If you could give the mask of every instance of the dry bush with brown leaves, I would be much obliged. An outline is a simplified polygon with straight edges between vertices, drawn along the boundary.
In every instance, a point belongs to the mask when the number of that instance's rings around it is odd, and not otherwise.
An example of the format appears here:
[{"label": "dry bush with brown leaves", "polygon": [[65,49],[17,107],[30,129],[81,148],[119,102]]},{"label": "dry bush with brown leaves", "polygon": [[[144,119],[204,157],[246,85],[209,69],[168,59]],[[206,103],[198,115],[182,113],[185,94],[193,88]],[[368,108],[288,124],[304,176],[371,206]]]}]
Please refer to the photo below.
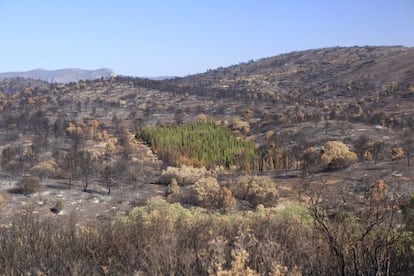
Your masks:
[{"label": "dry bush with brown leaves", "polygon": [[168,186],[166,192],[167,196],[172,196],[176,195],[180,193],[180,186],[178,184],[176,179],[174,178],[172,178],[169,185]]},{"label": "dry bush with brown leaves", "polygon": [[180,186],[185,186],[194,184],[200,179],[204,177],[210,176],[214,176],[214,172],[208,171],[205,167],[197,168],[191,166],[183,165],[180,168],[168,166],[166,170],[163,171],[159,181],[162,184],[168,185],[174,177]]},{"label": "dry bush with brown leaves", "polygon": [[39,162],[39,163],[35,165],[29,170],[31,174],[32,174],[39,177],[51,177],[51,178],[55,177],[60,174],[60,169],[57,163],[53,160],[47,160],[45,161]]},{"label": "dry bush with brown leaves", "polygon": [[265,206],[272,206],[276,204],[278,197],[278,192],[275,184],[272,179],[266,176],[258,176],[242,175],[232,184],[231,189],[235,197],[246,200],[250,202],[255,206],[262,204]]},{"label": "dry bush with brown leaves", "polygon": [[335,169],[339,168],[343,168],[348,166],[358,161],[358,157],[354,152],[350,151],[347,145],[340,141],[329,141],[324,144],[323,152],[321,156],[321,160],[322,164],[329,168]]},{"label": "dry bush with brown leaves", "polygon": [[199,179],[195,182],[195,183],[191,188],[191,196],[193,200],[193,202],[199,205],[206,207],[212,207],[215,205],[216,201],[217,195],[220,189],[220,187],[216,178],[210,177],[203,177]]}]

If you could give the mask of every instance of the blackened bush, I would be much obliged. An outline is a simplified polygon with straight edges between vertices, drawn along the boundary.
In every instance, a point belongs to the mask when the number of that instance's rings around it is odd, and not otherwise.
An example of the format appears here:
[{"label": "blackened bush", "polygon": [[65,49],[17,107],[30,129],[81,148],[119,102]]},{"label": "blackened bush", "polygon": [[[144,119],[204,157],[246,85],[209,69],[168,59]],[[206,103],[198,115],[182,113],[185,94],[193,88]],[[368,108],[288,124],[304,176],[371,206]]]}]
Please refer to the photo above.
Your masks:
[{"label": "blackened bush", "polygon": [[25,195],[29,195],[35,193],[39,191],[41,187],[39,178],[34,176],[29,176],[22,178],[17,184],[17,192]]}]

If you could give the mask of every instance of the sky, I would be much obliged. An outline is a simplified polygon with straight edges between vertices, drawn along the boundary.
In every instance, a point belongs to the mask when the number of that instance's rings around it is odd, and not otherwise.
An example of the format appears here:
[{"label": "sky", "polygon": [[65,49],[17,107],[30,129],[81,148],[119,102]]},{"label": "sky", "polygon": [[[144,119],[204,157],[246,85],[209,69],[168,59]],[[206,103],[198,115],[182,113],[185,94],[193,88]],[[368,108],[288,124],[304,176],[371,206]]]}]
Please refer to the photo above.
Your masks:
[{"label": "sky", "polygon": [[209,69],[228,66],[247,61],[294,51],[334,46],[399,45],[414,47],[414,0],[189,0],[12,0],[0,0],[0,72],[23,71],[39,68],[51,70],[66,68],[80,68],[84,69],[111,68],[116,74],[147,77],[164,76],[182,76],[204,72]]}]

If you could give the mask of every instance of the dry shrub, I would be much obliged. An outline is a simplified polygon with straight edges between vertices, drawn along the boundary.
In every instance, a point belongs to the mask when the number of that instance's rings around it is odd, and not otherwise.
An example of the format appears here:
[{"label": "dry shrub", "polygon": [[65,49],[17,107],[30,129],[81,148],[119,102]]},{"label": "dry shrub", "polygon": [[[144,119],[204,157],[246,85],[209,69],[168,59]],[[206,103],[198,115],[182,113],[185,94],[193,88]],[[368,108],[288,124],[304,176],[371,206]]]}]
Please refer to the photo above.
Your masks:
[{"label": "dry shrub", "polygon": [[358,157],[354,152],[350,151],[348,147],[343,142],[339,141],[329,141],[325,143],[323,149],[323,153],[321,156],[321,161],[323,165],[330,169],[335,169],[348,167],[350,165],[358,161]]},{"label": "dry shrub", "polygon": [[232,122],[232,129],[235,130],[239,131],[243,133],[249,133],[250,131],[250,125],[249,123],[238,118],[234,118]]},{"label": "dry shrub", "polygon": [[32,176],[27,176],[22,179],[16,184],[17,186],[18,192],[23,194],[25,195],[29,195],[35,193],[40,190],[40,181],[38,177]]},{"label": "dry shrub", "polygon": [[287,266],[276,263],[273,263],[272,265],[272,269],[269,275],[272,276],[283,276],[287,275],[292,276],[301,276],[302,274],[302,273],[298,267],[294,265],[290,271],[289,268]]},{"label": "dry shrub", "polygon": [[162,172],[160,179],[160,183],[167,185],[170,184],[172,179],[175,178],[179,186],[185,186],[194,184],[200,179],[207,176],[211,176],[212,172],[207,171],[205,167],[197,168],[191,166],[183,165],[180,168],[168,166],[167,169]]},{"label": "dry shrub", "polygon": [[197,115],[197,122],[202,123],[207,123],[208,119],[208,116],[205,114],[201,114]]},{"label": "dry shrub", "polygon": [[248,119],[252,118],[253,114],[253,111],[250,109],[246,109],[243,116],[247,119]]},{"label": "dry shrub", "polygon": [[202,206],[214,206],[216,201],[217,195],[220,189],[220,187],[218,183],[216,178],[208,176],[209,177],[203,177],[197,180],[191,189],[191,193],[194,204],[195,203]]},{"label": "dry shrub", "polygon": [[266,140],[270,140],[273,135],[274,135],[274,131],[273,130],[270,130],[266,131],[264,135],[265,139]]},{"label": "dry shrub", "polygon": [[35,165],[30,169],[30,173],[35,176],[42,177],[51,177],[51,178],[55,177],[60,174],[60,170],[58,165],[55,161],[51,160],[46,160],[48,161],[43,161]]},{"label": "dry shrub", "polygon": [[184,165],[191,166],[196,168],[200,168],[203,167],[202,163],[197,159],[188,157],[184,155],[181,155],[177,157],[176,164],[180,165]]},{"label": "dry shrub", "polygon": [[100,131],[99,131],[95,134],[94,139],[97,141],[103,141],[109,139],[109,135],[106,130],[102,130]]},{"label": "dry shrub", "polygon": [[70,122],[67,127],[66,130],[67,134],[72,137],[73,136],[82,136],[84,131],[83,130],[82,126],[77,126],[74,124]]},{"label": "dry shrub", "polygon": [[235,198],[234,198],[231,190],[225,187],[221,187],[217,194],[216,199],[217,203],[219,208],[225,208],[223,209],[231,208],[235,203]]},{"label": "dry shrub", "polygon": [[372,161],[373,157],[372,158],[372,154],[369,150],[365,150],[363,154],[364,160]]},{"label": "dry shrub", "polygon": [[115,152],[117,147],[116,146],[116,140],[112,139],[108,141],[105,146],[105,150],[106,154],[110,155],[114,153]]},{"label": "dry shrub", "polygon": [[385,198],[386,197],[387,189],[385,182],[382,180],[378,180],[370,185],[370,196],[375,200],[380,200]]},{"label": "dry shrub", "polygon": [[176,179],[174,178],[172,178],[170,183],[167,188],[166,194],[168,195],[166,196],[175,195],[176,195],[180,193],[180,188],[178,184]]},{"label": "dry shrub", "polygon": [[231,268],[227,270],[223,270],[222,268],[217,271],[217,275],[220,276],[226,276],[241,275],[250,276],[261,275],[247,266],[247,263],[249,256],[248,252],[244,249],[233,249],[231,253],[233,260],[231,264]]},{"label": "dry shrub", "polygon": [[0,194],[0,207],[1,207],[4,201],[4,197]]},{"label": "dry shrub", "polygon": [[255,206],[262,204],[265,206],[272,206],[276,203],[278,196],[278,192],[273,181],[269,177],[265,176],[251,176],[245,175],[239,177],[236,182],[232,186],[232,191],[235,197],[246,200],[250,202]]},{"label": "dry shrub", "polygon": [[403,151],[402,147],[395,147],[391,149],[392,159],[393,160],[398,160],[403,158],[404,156],[404,149]]}]

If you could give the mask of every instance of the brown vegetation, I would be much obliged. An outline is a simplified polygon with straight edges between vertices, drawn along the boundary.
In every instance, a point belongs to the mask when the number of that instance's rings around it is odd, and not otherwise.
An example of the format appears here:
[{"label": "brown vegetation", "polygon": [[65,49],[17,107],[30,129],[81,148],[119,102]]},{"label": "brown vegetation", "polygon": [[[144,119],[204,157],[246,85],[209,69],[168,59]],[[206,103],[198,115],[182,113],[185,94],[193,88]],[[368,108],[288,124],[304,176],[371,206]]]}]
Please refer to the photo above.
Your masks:
[{"label": "brown vegetation", "polygon": [[[0,190],[2,197],[0,224],[0,275],[24,274],[83,275],[109,274],[182,275],[232,274],[287,275],[354,275],[406,274],[413,271],[413,173],[409,167],[413,153],[412,128],[413,108],[412,49],[401,47],[350,47],[313,50],[288,54],[210,71],[204,74],[161,81],[127,77],[118,77],[66,84],[50,84],[22,79],[0,80]],[[182,136],[162,135],[164,144],[148,146],[139,134],[162,125],[171,132]],[[218,130],[226,135],[212,139],[210,130]]]}]

